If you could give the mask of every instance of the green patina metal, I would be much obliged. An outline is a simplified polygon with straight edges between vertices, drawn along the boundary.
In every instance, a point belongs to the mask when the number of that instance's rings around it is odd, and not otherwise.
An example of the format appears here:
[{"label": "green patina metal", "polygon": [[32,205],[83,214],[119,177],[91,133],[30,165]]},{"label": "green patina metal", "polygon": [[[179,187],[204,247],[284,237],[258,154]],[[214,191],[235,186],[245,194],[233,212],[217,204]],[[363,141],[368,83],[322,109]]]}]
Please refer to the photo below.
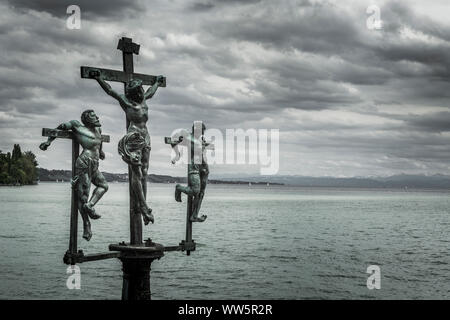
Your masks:
[{"label": "green patina metal", "polygon": [[[189,253],[195,250],[195,243],[192,239],[192,222],[203,222],[207,215],[198,216],[207,181],[208,168],[206,163],[188,165],[189,182],[187,187],[177,186],[177,190],[189,195],[186,236],[177,246],[164,246],[154,242],[149,238],[143,242],[142,221],[146,224],[154,221],[152,210],[147,204],[147,178],[151,146],[149,133],[146,126],[148,119],[148,107],[145,101],[154,95],[159,87],[166,87],[166,77],[134,73],[133,54],[138,54],[140,46],[132,42],[130,38],[123,37],[119,41],[117,49],[123,52],[123,71],[81,66],[81,78],[95,79],[107,94],[116,99],[125,113],[127,134],[118,142],[118,152],[129,166],[130,194],[130,243],[121,242],[108,245],[110,252],[87,254],[77,248],[78,210],[82,216],[84,229],[83,236],[88,241],[92,236],[90,219],[97,219],[101,216],[95,212],[94,206],[108,189],[106,180],[98,169],[99,160],[103,160],[105,156],[102,150],[102,143],[110,141],[109,137],[101,134],[99,119],[93,110],[86,110],[82,115],[81,123],[75,120],[62,124],[55,129],[43,128],[43,136],[47,136],[48,140],[39,146],[45,151],[56,138],[72,139],[72,193],[69,248],[64,257],[64,263],[71,264],[114,258],[120,259],[123,266],[123,279],[122,300],[147,300],[151,299],[150,288],[150,268],[153,261],[164,256],[164,252],[173,251],[185,251]],[[194,147],[200,145],[201,151],[209,145],[203,139],[204,129],[200,129],[201,134],[197,136],[193,127],[193,134],[187,139]],[[124,95],[114,91],[106,81],[122,82],[124,86]],[[88,200],[91,183],[96,186],[90,199]],[[83,151],[79,155],[79,145],[83,146]],[[144,92],[143,85],[150,85],[148,89]]]}]

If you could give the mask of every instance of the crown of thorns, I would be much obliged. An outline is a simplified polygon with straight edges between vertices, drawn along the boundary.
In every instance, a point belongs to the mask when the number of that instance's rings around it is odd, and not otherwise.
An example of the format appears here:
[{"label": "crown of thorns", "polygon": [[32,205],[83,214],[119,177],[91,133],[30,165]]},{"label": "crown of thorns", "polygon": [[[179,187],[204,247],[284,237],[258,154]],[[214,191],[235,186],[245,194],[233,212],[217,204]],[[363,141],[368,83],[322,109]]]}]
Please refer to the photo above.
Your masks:
[{"label": "crown of thorns", "polygon": [[134,79],[128,82],[126,87],[126,91],[133,91],[142,86],[142,81],[138,79]]}]

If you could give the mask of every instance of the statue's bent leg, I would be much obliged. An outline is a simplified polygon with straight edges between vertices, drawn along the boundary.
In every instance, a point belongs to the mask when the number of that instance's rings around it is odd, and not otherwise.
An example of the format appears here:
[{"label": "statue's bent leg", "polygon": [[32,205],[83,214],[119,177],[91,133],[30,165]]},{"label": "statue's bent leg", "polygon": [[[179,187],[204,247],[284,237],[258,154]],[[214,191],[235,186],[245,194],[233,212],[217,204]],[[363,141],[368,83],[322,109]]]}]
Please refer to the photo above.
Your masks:
[{"label": "statue's bent leg", "polygon": [[177,202],[181,202],[181,193],[184,193],[189,196],[197,196],[200,191],[200,179],[199,174],[198,165],[188,165],[188,185],[186,186],[180,185],[182,184],[177,184],[175,188],[175,199]]},{"label": "statue's bent leg", "polygon": [[147,181],[149,164],[151,147],[144,147],[142,151],[142,160],[141,158],[142,166],[141,170],[142,172],[142,180],[141,178],[144,197],[146,200],[147,198]]},{"label": "statue's bent leg", "polygon": [[90,180],[89,176],[87,172],[78,174],[78,177],[75,188],[77,189],[78,202],[78,206],[83,222],[83,238],[88,241],[91,239],[92,235],[90,222],[88,214],[84,208],[88,200],[90,189]]},{"label": "statue's bent leg", "polygon": [[190,219],[192,221],[197,221],[199,220],[197,216],[195,214],[195,208],[197,207],[199,198],[201,184],[200,180],[200,176],[198,172],[197,170],[197,172],[193,172],[189,173],[188,178],[188,186],[185,186],[177,185],[175,189],[186,194],[193,197],[192,202],[193,200],[192,207],[193,208]]},{"label": "statue's bent leg", "polygon": [[194,216],[203,221],[206,220],[207,216],[202,214],[201,218],[198,218],[199,213],[203,198],[205,193],[206,185],[207,185],[209,172],[208,169],[206,169],[200,171],[200,190],[199,194],[198,201],[195,208],[194,209]]},{"label": "statue's bent leg", "polygon": [[147,206],[145,197],[143,192],[142,179],[142,173],[140,165],[132,165],[132,173],[131,182],[136,202],[139,204],[140,210],[143,217],[144,223],[146,226],[150,222],[154,223],[154,218],[152,214],[152,209]]},{"label": "statue's bent leg", "polygon": [[97,170],[93,175],[92,180],[92,185],[93,183],[96,187],[94,190],[90,200],[89,201],[85,206],[90,218],[95,219],[97,219],[101,217],[100,215],[96,213],[94,208],[93,208],[95,205],[102,197],[108,190],[109,187],[105,178],[101,172]]}]

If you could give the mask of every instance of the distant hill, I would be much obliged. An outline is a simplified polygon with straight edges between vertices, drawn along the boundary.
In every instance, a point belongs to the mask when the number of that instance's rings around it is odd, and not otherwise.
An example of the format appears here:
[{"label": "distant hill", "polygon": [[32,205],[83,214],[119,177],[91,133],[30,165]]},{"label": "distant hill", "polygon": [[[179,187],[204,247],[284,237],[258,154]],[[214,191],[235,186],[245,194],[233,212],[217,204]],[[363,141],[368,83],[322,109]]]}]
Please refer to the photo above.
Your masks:
[{"label": "distant hill", "polygon": [[[346,188],[378,188],[411,189],[450,189],[450,176],[438,174],[434,175],[411,175],[401,174],[387,177],[352,177],[348,178],[326,177],[290,176],[286,175],[264,176],[255,176],[221,177],[218,179],[210,179],[209,184],[244,184],[265,185],[269,183],[272,185],[285,185],[305,187],[323,187]],[[40,181],[70,181],[71,177],[71,170],[49,170],[38,167],[38,173]],[[167,175],[163,175],[149,174],[148,181],[155,183],[186,183],[186,177],[174,177]],[[118,174],[103,172],[106,179],[110,182],[116,181],[121,182],[128,182],[128,174]]]},{"label": "distant hill", "polygon": [[[450,189],[450,176],[438,174],[429,176],[425,175],[410,175],[402,174],[386,177],[353,177],[347,178],[325,177],[291,176],[269,176],[247,177],[241,177],[249,182],[266,181],[270,183],[279,183],[287,185],[306,187],[319,187],[364,188],[377,188],[428,189]],[[221,178],[222,180],[229,181],[233,180],[233,178]]]},{"label": "distant hill", "polygon": [[[39,181],[70,181],[72,175],[71,170],[49,170],[42,168],[38,168]],[[184,177],[173,177],[166,175],[161,175],[149,174],[149,182],[162,183],[184,183],[187,179]],[[124,173],[114,173],[102,172],[108,182],[115,182],[113,181],[122,182],[128,182],[128,174]]]},{"label": "distant hill", "polygon": [[[71,170],[49,170],[42,168],[38,168],[39,181],[65,181],[67,182],[71,180]],[[174,177],[167,175],[163,175],[149,174],[148,179],[149,182],[158,183],[186,183],[187,179],[186,177]],[[118,174],[114,173],[102,172],[108,182],[128,182],[128,174]],[[209,179],[208,183],[213,184],[249,184],[249,181],[233,180],[223,180]],[[256,182],[251,183],[258,184],[267,184],[267,181],[260,181]],[[283,183],[273,183],[277,185],[281,185]]]}]

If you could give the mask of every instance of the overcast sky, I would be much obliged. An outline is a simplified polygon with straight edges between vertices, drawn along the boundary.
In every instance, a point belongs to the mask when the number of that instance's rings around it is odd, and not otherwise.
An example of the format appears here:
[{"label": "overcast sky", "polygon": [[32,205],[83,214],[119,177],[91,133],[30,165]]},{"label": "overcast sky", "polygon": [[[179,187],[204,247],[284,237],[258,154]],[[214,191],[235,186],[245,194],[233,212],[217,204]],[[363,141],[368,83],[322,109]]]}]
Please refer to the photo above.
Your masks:
[{"label": "overcast sky", "polygon": [[[93,108],[100,117],[104,133],[111,135],[111,143],[104,146],[108,158],[100,164],[103,171],[126,172],[126,167],[117,154],[117,142],[125,132],[125,116],[117,102],[103,92],[95,81],[80,78],[79,67],[84,65],[122,69],[121,52],[116,49],[118,38],[128,36],[141,45],[140,53],[135,59],[135,72],[166,75],[168,87],[160,89],[148,103],[150,108],[149,128],[152,138],[151,173],[183,175],[186,169],[181,165],[174,168],[170,163],[170,149],[162,140],[176,128],[188,128],[194,120],[204,120],[208,128],[280,129],[280,174],[319,176],[367,176],[405,173],[450,174],[450,30],[448,1],[304,1],[174,0],[170,1],[82,0],[58,1],[0,0],[0,150],[9,151],[15,143],[20,143],[23,150],[32,150],[37,156],[40,167],[70,170],[70,141],[57,141],[45,152],[38,150],[42,127],[54,127],[67,120],[78,119],[84,109]],[[216,165],[211,167],[212,177],[227,174],[258,174],[259,166]],[[69,4],[78,4],[81,9],[81,30],[71,30],[66,27],[66,9]],[[368,5],[379,5],[383,26],[382,30],[369,30],[366,25]]]}]

